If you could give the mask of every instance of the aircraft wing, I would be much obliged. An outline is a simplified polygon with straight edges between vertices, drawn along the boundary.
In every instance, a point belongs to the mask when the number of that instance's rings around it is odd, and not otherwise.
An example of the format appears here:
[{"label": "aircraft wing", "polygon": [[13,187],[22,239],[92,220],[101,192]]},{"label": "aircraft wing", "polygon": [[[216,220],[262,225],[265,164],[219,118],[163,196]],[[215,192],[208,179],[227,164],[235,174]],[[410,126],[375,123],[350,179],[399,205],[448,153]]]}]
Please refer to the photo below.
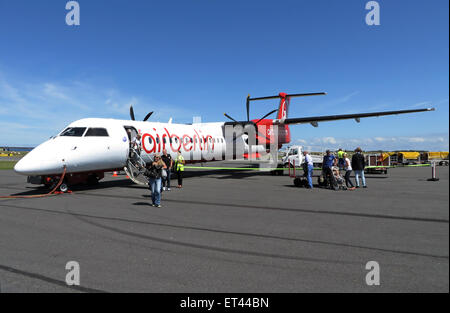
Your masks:
[{"label": "aircraft wing", "polygon": [[375,112],[369,113],[347,114],[341,115],[319,116],[314,117],[292,118],[287,118],[283,120],[274,120],[274,124],[301,124],[310,123],[317,128],[318,122],[322,122],[339,120],[350,119],[355,119],[358,123],[360,118],[373,117],[402,114],[422,112],[433,111],[436,109],[432,108],[424,108],[426,109],[403,110],[393,111]]}]

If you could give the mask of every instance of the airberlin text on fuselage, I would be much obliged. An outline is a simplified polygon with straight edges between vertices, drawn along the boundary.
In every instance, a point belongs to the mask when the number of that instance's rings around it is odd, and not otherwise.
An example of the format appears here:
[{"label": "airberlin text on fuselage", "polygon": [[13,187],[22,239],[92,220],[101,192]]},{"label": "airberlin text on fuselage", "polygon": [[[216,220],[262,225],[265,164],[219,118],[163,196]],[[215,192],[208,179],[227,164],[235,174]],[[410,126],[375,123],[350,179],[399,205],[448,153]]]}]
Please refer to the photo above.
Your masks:
[{"label": "airberlin text on fuselage", "polygon": [[198,131],[194,129],[195,134],[192,137],[186,134],[179,136],[175,134],[170,134],[166,127],[161,137],[154,127],[155,135],[153,135],[145,132],[142,136],[142,146],[143,150],[147,153],[152,153],[161,152],[165,149],[169,149],[173,152],[178,152],[179,150],[183,150],[187,152],[198,150],[200,151],[210,149],[214,150],[214,141],[211,135],[200,135]]}]

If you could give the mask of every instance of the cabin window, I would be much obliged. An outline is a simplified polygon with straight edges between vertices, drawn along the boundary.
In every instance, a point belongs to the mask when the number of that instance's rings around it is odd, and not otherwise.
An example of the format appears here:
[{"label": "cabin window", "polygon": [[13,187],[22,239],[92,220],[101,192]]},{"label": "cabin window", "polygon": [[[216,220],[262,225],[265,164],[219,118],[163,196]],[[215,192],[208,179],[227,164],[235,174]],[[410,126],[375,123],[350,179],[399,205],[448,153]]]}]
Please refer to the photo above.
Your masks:
[{"label": "cabin window", "polygon": [[107,137],[109,136],[107,130],[104,128],[89,128],[85,135],[85,137]]},{"label": "cabin window", "polygon": [[59,135],[61,136],[78,137],[82,137],[86,129],[86,127],[70,127],[66,129]]}]

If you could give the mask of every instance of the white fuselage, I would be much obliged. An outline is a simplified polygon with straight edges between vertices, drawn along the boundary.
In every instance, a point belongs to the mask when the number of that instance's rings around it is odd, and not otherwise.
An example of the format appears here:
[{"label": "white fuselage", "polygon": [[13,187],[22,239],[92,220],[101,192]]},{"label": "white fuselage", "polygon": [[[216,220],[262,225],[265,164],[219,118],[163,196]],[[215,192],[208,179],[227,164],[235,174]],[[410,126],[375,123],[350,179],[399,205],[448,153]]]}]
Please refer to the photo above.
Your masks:
[{"label": "white fuselage", "polygon": [[[126,164],[129,155],[130,143],[130,137],[127,133],[127,129],[133,130],[133,136],[136,132],[142,134],[141,143],[142,150],[141,156],[144,161],[150,161],[154,153],[162,153],[164,149],[175,158],[179,149],[187,162],[194,162],[220,160],[235,157],[235,153],[231,154],[226,154],[227,145],[237,144],[243,148],[239,151],[248,151],[247,146],[242,136],[233,142],[231,138],[226,139],[224,135],[224,123],[179,124],[108,119],[88,118],[71,123],[64,131],[35,148],[17,163],[14,169],[18,173],[31,176],[36,175],[51,175],[60,174],[65,165],[68,173],[73,173],[122,169]],[[80,132],[76,134],[64,135],[65,131],[71,128],[75,128]],[[96,136],[96,132],[91,132],[91,128],[95,130],[103,129],[101,136]],[[262,146],[258,150],[264,150]]]}]

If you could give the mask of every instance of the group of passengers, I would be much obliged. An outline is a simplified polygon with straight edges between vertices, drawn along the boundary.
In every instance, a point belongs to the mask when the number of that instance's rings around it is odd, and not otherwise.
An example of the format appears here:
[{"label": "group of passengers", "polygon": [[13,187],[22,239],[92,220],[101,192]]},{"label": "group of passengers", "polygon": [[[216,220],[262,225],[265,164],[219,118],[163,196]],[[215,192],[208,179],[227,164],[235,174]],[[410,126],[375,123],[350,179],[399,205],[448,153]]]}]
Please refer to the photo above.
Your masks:
[{"label": "group of passengers", "polygon": [[169,153],[164,148],[162,157],[159,153],[154,153],[152,161],[147,163],[144,174],[148,179],[149,188],[151,192],[152,206],[161,207],[161,195],[162,191],[171,191],[171,177],[172,171],[175,171],[178,182],[177,188],[182,188],[183,180],[183,176],[185,161],[180,151],[178,151],[175,162]]},{"label": "group of passengers", "polygon": [[141,134],[139,133],[134,136],[130,130],[128,130],[128,134],[130,141],[130,159],[135,163],[136,167],[144,170],[143,175],[147,177],[149,188],[151,192],[152,206],[161,207],[161,195],[162,191],[171,191],[171,176],[172,172],[176,173],[178,184],[177,188],[182,188],[183,180],[183,176],[185,161],[180,150],[177,152],[177,156],[175,160],[173,160],[172,155],[168,154],[166,149],[163,149],[163,154],[155,153],[151,156],[151,161],[144,164],[140,165],[143,161],[140,157],[142,148],[141,145]]},{"label": "group of passengers", "polygon": [[185,161],[180,151],[177,152],[177,156],[175,162],[169,153],[164,148],[162,157],[159,153],[154,153],[152,161],[147,163],[144,174],[148,179],[149,188],[151,192],[152,206],[161,207],[161,195],[162,191],[171,191],[171,175],[173,171],[176,173],[178,184],[177,188],[182,188],[183,180],[183,176]]},{"label": "group of passengers", "polygon": [[[322,169],[322,175],[319,180],[324,186],[330,186],[335,189],[353,190],[360,187],[360,177],[361,179],[363,188],[367,188],[364,172],[365,166],[365,160],[360,147],[356,148],[351,160],[349,159],[348,154],[341,149],[338,150],[337,157],[328,150],[326,152],[323,158]],[[307,179],[307,188],[313,188],[312,178],[313,166],[313,161],[307,150],[303,152],[305,159],[304,168]],[[355,177],[356,187],[350,178],[352,171],[355,171]]]}]

